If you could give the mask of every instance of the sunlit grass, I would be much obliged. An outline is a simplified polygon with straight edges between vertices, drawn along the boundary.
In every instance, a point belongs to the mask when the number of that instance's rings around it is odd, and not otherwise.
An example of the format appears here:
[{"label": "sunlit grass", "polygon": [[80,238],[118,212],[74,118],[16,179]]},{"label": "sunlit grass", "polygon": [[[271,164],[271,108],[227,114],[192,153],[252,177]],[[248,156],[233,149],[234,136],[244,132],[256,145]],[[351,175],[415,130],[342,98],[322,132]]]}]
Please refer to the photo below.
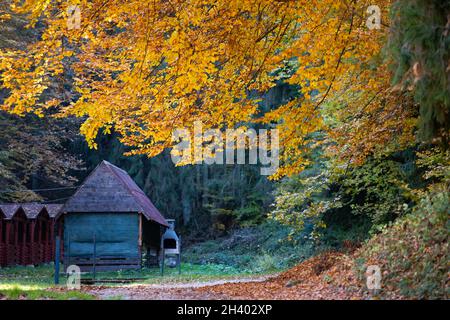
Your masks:
[{"label": "sunlit grass", "polygon": [[0,299],[5,299],[3,298],[14,300],[21,299],[36,300],[40,299],[63,300],[88,300],[95,298],[91,295],[77,291],[59,291],[51,290],[51,287],[43,285],[26,285],[15,283],[10,283],[4,284],[0,283]]},{"label": "sunlit grass", "polygon": [[[66,279],[65,275],[61,274],[60,279],[60,285],[54,286],[54,267],[50,264],[36,267],[24,266],[12,267],[0,269],[0,299],[92,299],[93,297],[79,291],[69,291],[63,290]],[[177,268],[172,268],[166,267],[162,276],[159,267],[149,268],[145,268],[138,270],[128,270],[113,272],[97,272],[95,276],[95,280],[132,280],[131,285],[150,284],[174,284],[179,283],[202,282],[243,278],[248,278],[256,275],[248,270],[243,270],[230,266],[218,264],[203,264],[203,265],[187,263],[182,263],[180,275]],[[82,273],[82,279],[93,279],[93,273]],[[121,285],[121,283],[101,282],[102,285],[113,286]]]},{"label": "sunlit grass", "polygon": [[[54,267],[50,265],[43,265],[35,267],[27,266],[21,266],[4,268],[0,268],[0,299],[27,299],[31,300],[42,299],[62,300],[77,299],[93,299],[93,296],[79,291],[68,291],[60,290],[63,286],[54,286]],[[63,276],[61,280],[65,280]]]}]

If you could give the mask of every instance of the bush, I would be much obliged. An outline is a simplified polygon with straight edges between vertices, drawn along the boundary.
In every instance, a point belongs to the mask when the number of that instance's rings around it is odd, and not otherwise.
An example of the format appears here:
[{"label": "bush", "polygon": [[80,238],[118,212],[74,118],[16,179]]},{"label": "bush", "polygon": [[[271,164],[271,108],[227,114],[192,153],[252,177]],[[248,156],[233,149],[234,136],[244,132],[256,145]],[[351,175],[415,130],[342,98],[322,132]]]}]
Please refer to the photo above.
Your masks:
[{"label": "bush", "polygon": [[415,208],[411,214],[397,220],[392,226],[384,228],[381,233],[373,238],[362,248],[359,261],[365,265],[360,270],[364,270],[369,265],[379,265],[382,271],[382,284],[383,288],[397,292],[409,298],[428,299],[440,299],[449,297],[447,285],[449,253],[448,241],[450,202],[448,189],[442,189],[439,191],[435,191],[425,196]]},{"label": "bush", "polygon": [[244,271],[251,270],[261,272],[288,268],[310,257],[316,252],[313,243],[304,240],[304,235],[297,235],[290,240],[288,240],[292,232],[292,228],[270,220],[257,226],[238,229],[233,231],[229,236],[191,245],[183,250],[183,261],[198,264],[205,264],[210,263],[228,265],[238,268]]},{"label": "bush", "polygon": [[252,269],[254,272],[269,272],[274,271],[279,269],[278,259],[274,256],[266,253],[264,254],[256,257]]}]

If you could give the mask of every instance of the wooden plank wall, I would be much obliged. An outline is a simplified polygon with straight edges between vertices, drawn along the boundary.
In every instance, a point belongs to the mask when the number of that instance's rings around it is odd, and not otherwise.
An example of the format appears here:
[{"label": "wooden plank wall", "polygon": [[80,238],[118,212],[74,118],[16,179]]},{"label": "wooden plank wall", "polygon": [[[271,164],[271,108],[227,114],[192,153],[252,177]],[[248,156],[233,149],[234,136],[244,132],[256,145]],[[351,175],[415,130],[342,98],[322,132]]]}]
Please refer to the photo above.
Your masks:
[{"label": "wooden plank wall", "polygon": [[55,224],[61,224],[61,220],[57,221],[44,215],[40,215],[34,219],[29,219],[22,213],[18,213],[11,219],[5,219],[0,217],[0,267],[19,265],[36,265],[50,262],[54,260],[55,249],[54,244],[54,230]]},{"label": "wooden plank wall", "polygon": [[95,262],[97,271],[107,270],[134,269],[140,268],[141,260],[139,242],[140,235],[139,216],[137,213],[71,213],[65,215],[64,230],[64,265],[66,269],[71,264],[76,264],[84,271],[89,271],[92,267],[94,263],[94,234],[95,236],[95,254],[96,258]]}]

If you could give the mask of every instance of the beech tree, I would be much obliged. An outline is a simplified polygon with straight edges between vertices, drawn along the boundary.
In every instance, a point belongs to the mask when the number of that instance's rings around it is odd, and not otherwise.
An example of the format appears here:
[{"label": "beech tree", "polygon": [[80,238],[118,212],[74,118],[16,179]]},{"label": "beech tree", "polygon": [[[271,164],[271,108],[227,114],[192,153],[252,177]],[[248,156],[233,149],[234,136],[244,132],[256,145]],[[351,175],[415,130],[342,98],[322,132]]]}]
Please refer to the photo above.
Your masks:
[{"label": "beech tree", "polygon": [[[361,163],[367,155],[395,146],[405,146],[413,141],[417,114],[408,91],[394,89],[390,86],[391,74],[388,61],[381,54],[391,28],[389,19],[390,1],[312,0],[285,1],[267,0],[222,0],[216,1],[194,0],[75,0],[71,1],[49,0],[10,0],[10,10],[25,17],[30,28],[41,27],[39,39],[23,48],[1,49],[0,80],[9,93],[0,108],[20,116],[31,111],[42,116],[47,108],[56,108],[58,116],[65,117],[74,115],[85,119],[80,129],[91,147],[96,148],[95,139],[100,130],[107,133],[114,128],[123,143],[133,148],[130,153],[154,156],[173,145],[171,134],[177,127],[191,127],[196,120],[202,121],[205,129],[234,127],[239,124],[260,122],[280,129],[281,165],[274,178],[299,172],[309,163],[303,154],[310,146],[309,134],[319,131],[327,131],[335,146],[328,150],[353,163]],[[275,85],[281,70],[294,63],[295,67],[286,81],[299,87],[300,96],[262,115],[258,109],[258,99],[252,98],[251,92],[263,92]],[[46,94],[53,80],[60,77],[62,87],[72,87],[71,93],[61,96]],[[67,28],[74,7],[81,9],[80,27]],[[1,19],[9,19],[6,10]],[[68,82],[63,74],[72,74]]]}]

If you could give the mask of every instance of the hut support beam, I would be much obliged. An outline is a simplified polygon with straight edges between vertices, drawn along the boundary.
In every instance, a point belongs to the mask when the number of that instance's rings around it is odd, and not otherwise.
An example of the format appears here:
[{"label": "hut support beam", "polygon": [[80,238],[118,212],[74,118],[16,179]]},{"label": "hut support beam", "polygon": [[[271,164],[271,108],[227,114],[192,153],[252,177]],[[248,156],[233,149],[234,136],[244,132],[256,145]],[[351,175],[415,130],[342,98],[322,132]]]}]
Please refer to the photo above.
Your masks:
[{"label": "hut support beam", "polygon": [[6,221],[6,225],[5,244],[6,251],[5,254],[6,254],[5,261],[6,266],[8,266],[12,263],[11,258],[11,251],[12,247],[11,240],[11,221]]},{"label": "hut support beam", "polygon": [[34,219],[31,223],[30,238],[30,258],[31,262],[30,263],[34,265],[36,264],[36,255],[35,236],[35,232],[36,222]]}]

